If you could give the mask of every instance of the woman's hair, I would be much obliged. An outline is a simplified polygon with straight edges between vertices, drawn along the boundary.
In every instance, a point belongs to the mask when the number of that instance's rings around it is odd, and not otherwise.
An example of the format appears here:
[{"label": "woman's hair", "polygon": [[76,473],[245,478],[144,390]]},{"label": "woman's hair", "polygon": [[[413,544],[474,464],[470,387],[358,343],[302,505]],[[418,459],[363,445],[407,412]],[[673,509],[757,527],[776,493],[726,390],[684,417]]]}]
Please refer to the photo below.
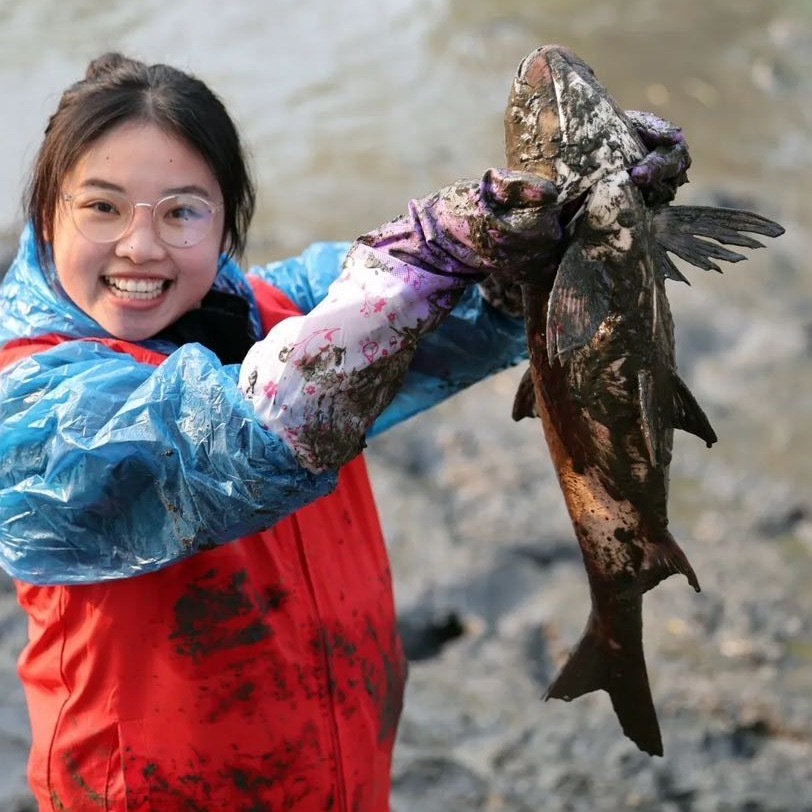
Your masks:
[{"label": "woman's hair", "polygon": [[148,65],[117,53],[107,53],[90,62],[84,79],[70,86],[63,94],[56,112],[50,117],[24,199],[25,212],[33,224],[39,251],[44,257],[48,235],[52,235],[63,180],[92,143],[117,125],[132,121],[153,123],[167,133],[181,139],[200,153],[219,183],[224,203],[224,253],[238,258],[245,249],[247,231],[254,212],[255,191],[237,129],[221,101],[202,81],[187,73],[163,64]]}]

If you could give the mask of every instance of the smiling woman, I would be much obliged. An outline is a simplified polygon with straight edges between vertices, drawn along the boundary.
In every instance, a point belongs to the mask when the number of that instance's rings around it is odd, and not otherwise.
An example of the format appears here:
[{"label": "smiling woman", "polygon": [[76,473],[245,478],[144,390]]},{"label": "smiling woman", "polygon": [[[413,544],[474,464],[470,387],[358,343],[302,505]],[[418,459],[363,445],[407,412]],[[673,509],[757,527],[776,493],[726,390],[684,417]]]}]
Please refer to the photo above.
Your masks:
[{"label": "smiling woman", "polygon": [[[417,204],[414,213],[350,246],[320,242],[288,261],[255,268],[247,278],[237,266],[255,200],[238,136],[228,113],[207,86],[182,71],[107,54],[91,63],[84,79],[68,88],[49,123],[28,190],[28,223],[0,297],[0,563],[15,580],[20,605],[30,613],[29,642],[19,661],[33,729],[28,778],[41,809],[79,810],[102,805],[109,810],[284,808],[378,812],[388,809],[391,756],[406,670],[397,634],[386,552],[360,449],[384,406],[389,426],[519,359],[525,346],[522,323],[491,308],[476,285],[499,254],[505,265],[537,244],[547,253],[558,235],[531,242],[493,217],[490,185],[462,182]],[[454,196],[466,217],[490,222],[500,253],[457,242],[460,222],[442,207]],[[274,410],[302,417],[301,400],[323,406],[306,413],[300,436],[318,440],[316,458],[291,431],[273,430]],[[433,233],[454,250],[449,256],[424,243],[417,215],[433,216]],[[277,373],[284,382],[285,402],[272,398]],[[397,258],[386,249],[392,238],[408,251]],[[317,352],[303,357],[288,341]],[[528,185],[529,215],[538,196]]]}]

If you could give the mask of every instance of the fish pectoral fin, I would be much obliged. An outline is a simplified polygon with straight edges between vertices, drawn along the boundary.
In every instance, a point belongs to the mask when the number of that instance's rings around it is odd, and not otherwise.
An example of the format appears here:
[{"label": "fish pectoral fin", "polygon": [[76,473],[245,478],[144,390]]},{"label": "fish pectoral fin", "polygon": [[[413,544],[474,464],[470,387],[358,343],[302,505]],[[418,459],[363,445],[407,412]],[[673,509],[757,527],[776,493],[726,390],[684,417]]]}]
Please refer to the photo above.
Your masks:
[{"label": "fish pectoral fin", "polygon": [[670,279],[688,284],[690,286],[690,281],[681,272],[668,255],[667,251],[659,243],[655,243],[653,247],[654,263],[656,271],[665,279]]},{"label": "fish pectoral fin", "polygon": [[[770,237],[777,237],[784,233],[784,228],[777,223],[753,212],[709,206],[666,206],[658,210],[654,218],[655,235],[659,247],[702,269],[722,271],[713,259],[736,262],[746,259],[745,255],[722,246],[732,245],[755,249],[764,245],[744,232],[754,233]],[[664,261],[659,257],[658,265],[664,274],[671,278],[684,278],[667,256]]]},{"label": "fish pectoral fin", "polygon": [[525,371],[520,382],[515,396],[512,409],[512,417],[514,421],[518,421],[526,417],[538,417],[539,415],[536,403],[536,396],[530,366]]},{"label": "fish pectoral fin", "polygon": [[618,639],[608,639],[604,624],[599,623],[593,607],[585,632],[575,650],[546,694],[544,699],[555,698],[569,701],[587,693],[602,689],[608,693],[624,734],[642,750],[652,755],[663,755],[662,739],[650,689],[644,657],[642,639],[642,600],[638,594],[634,599],[619,604],[622,617],[613,617],[611,625]]},{"label": "fish pectoral fin", "polygon": [[583,259],[578,252],[567,251],[561,262],[549,297],[547,319],[547,348],[550,363],[588,344],[601,324],[610,313],[612,282],[603,262]]},{"label": "fish pectoral fin", "polygon": [[706,415],[687,386],[674,371],[671,379],[673,396],[672,409],[672,424],[674,428],[686,431],[693,434],[706,442],[707,447],[711,447],[718,439]]}]

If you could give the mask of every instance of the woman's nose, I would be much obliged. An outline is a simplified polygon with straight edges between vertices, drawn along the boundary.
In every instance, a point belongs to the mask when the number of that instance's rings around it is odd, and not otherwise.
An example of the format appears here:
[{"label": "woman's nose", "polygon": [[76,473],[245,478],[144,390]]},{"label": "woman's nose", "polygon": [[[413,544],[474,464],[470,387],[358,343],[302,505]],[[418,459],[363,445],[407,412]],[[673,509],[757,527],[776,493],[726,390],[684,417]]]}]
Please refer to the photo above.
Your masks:
[{"label": "woman's nose", "polygon": [[132,221],[129,228],[116,244],[116,256],[129,258],[134,264],[140,264],[161,259],[166,256],[166,247],[158,237],[154,227],[151,207],[145,206],[135,206]]}]

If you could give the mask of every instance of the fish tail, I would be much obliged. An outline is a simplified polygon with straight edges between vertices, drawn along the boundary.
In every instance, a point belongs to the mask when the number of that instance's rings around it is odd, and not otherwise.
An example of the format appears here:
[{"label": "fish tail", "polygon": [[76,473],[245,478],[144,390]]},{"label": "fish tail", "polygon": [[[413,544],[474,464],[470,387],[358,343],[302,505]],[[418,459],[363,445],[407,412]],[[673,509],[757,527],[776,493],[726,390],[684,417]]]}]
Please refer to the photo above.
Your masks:
[{"label": "fish tail", "polygon": [[642,645],[642,599],[639,595],[624,603],[623,618],[615,618],[621,622],[614,625],[611,638],[599,621],[593,608],[583,637],[558,676],[545,695],[545,699],[554,698],[569,701],[587,693],[602,689],[607,692],[624,734],[643,751],[653,755],[663,756],[662,739],[648,679]]}]

